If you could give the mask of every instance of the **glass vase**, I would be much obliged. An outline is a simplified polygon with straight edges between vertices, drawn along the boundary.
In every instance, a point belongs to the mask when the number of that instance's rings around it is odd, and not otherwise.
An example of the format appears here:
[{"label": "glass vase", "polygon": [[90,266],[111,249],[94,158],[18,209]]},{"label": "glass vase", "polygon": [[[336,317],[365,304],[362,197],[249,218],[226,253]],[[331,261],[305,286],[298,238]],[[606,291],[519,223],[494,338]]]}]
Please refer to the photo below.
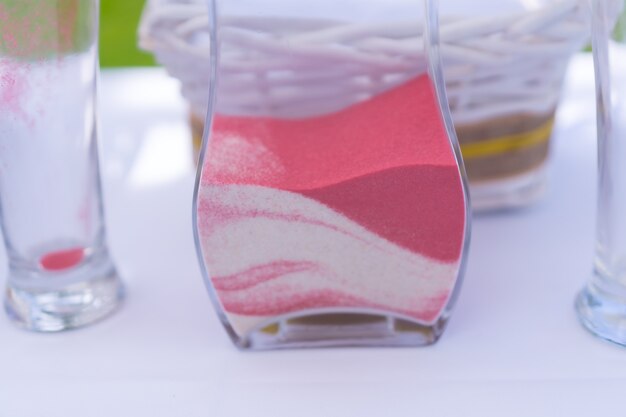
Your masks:
[{"label": "glass vase", "polygon": [[311,9],[295,1],[245,1],[211,2],[212,66],[210,100],[196,186],[194,210],[197,250],[211,298],[226,329],[238,347],[249,349],[324,346],[413,346],[433,343],[441,336],[456,299],[464,267],[469,230],[468,204],[463,168],[446,101],[439,58],[436,1],[415,0],[362,2],[354,0],[320,1]]},{"label": "glass vase", "polygon": [[577,313],[583,325],[595,335],[626,347],[626,166],[624,162],[626,158],[626,49],[623,14],[625,6],[624,0],[592,0],[592,42],[595,68],[597,111],[598,169],[598,197],[594,267],[591,279],[576,300]]},{"label": "glass vase", "polygon": [[550,139],[566,70],[571,56],[585,47],[589,37],[589,18],[586,0],[544,0],[540,1],[514,0],[495,2],[488,0],[442,2],[441,46],[444,74],[451,111],[469,180],[473,209],[477,211],[500,210],[527,206],[537,201],[546,191],[546,173],[549,159]]},{"label": "glass vase", "polygon": [[0,0],[0,221],[9,260],[9,271],[5,302],[7,314],[18,326],[37,331],[57,331],[85,325],[101,319],[116,310],[122,297],[122,287],[107,249],[98,164],[96,125],[96,86],[98,70],[98,0]]}]

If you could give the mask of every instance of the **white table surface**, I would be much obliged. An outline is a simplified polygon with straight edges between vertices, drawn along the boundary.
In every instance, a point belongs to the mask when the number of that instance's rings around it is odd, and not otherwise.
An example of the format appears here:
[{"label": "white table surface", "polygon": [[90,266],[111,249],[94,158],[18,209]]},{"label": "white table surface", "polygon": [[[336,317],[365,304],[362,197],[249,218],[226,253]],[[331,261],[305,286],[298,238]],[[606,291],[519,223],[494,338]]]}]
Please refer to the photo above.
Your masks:
[{"label": "white table surface", "polygon": [[[401,349],[342,349],[244,353],[234,349],[216,318],[204,288],[194,253],[190,215],[194,175],[185,106],[178,94],[178,84],[159,69],[104,71],[101,84],[102,160],[110,247],[128,286],[127,303],[117,315],[92,327],[60,334],[35,334],[16,329],[0,315],[0,417],[147,416],[271,416],[482,416],[623,416],[626,402],[626,350],[591,337],[578,323],[572,307],[574,296],[590,273],[594,230],[595,192],[595,136],[591,62],[579,56],[569,72],[563,106],[559,110],[550,173],[550,189],[544,200],[530,209],[475,218],[468,272],[455,313],[442,339],[432,347]],[[0,249],[0,284],[4,284],[7,257]]]}]

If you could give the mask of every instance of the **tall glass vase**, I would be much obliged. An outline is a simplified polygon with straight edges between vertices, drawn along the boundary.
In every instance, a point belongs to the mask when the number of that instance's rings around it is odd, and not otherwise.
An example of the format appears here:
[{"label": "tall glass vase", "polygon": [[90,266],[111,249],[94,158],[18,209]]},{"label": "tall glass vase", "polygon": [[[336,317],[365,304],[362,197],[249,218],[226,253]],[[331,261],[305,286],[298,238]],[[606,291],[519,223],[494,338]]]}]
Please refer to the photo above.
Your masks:
[{"label": "tall glass vase", "polygon": [[122,296],[122,287],[107,249],[101,196],[96,135],[96,85],[98,70],[98,0],[0,0],[0,221],[9,259],[9,270],[5,306],[10,318],[22,327],[39,331],[57,331],[89,324],[106,316],[116,309]]},{"label": "tall glass vase", "polygon": [[469,220],[463,168],[446,101],[439,59],[435,0],[394,0],[390,1],[324,0],[305,8],[300,1],[237,1],[211,2],[213,72],[209,108],[195,196],[196,241],[208,288],[224,326],[237,346],[250,349],[348,345],[422,345],[438,340],[451,314],[464,267]]},{"label": "tall glass vase", "polygon": [[601,338],[626,346],[626,139],[626,45],[624,37],[624,22],[616,23],[624,11],[624,0],[592,0],[592,35],[596,82],[599,177],[596,246],[593,275],[588,284],[579,295],[576,302],[577,312],[584,326]]}]

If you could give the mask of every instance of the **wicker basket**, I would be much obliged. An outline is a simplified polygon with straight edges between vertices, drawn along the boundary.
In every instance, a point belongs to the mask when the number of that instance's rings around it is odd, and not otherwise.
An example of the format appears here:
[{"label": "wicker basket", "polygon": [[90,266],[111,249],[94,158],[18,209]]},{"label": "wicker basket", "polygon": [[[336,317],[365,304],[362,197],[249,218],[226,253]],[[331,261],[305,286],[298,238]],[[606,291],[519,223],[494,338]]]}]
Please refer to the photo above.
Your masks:
[{"label": "wicker basket", "polygon": [[[472,188],[474,206],[480,208],[519,205],[533,200],[541,189],[543,168],[548,154],[548,143],[565,70],[571,55],[583,47],[588,36],[588,17],[584,0],[546,1],[541,8],[500,14],[496,17],[470,17],[443,13],[440,25],[441,50],[448,96]],[[222,77],[223,111],[228,112],[230,106],[244,106],[256,98],[246,96],[248,83],[264,83],[264,90],[272,92],[272,110],[283,109],[284,117],[315,114],[316,109],[299,108],[292,97],[310,94],[305,102],[319,101],[321,112],[375,95],[409,79],[416,71],[415,64],[422,35],[420,25],[410,24],[387,26],[348,25],[314,19],[290,22],[267,18],[233,17],[221,21],[223,43],[231,43],[238,48],[222,48],[221,66],[231,72],[227,80]],[[154,53],[171,75],[182,81],[182,92],[191,105],[193,126],[198,140],[206,111],[209,77],[209,33],[206,0],[148,0],[140,28],[140,46]],[[325,77],[330,87],[327,91],[306,90],[307,77]],[[255,50],[255,54],[237,53],[242,49]],[[269,65],[258,65],[261,60]]]}]

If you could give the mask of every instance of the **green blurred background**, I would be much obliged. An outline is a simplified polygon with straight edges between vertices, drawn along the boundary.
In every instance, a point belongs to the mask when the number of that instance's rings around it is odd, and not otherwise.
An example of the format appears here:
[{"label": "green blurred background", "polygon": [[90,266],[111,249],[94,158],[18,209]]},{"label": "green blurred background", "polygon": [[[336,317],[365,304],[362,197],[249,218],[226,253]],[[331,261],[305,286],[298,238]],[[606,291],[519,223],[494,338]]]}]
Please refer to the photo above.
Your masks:
[{"label": "green blurred background", "polygon": [[100,52],[100,59],[102,67],[143,66],[151,66],[156,64],[150,54],[140,51],[137,47],[137,29],[145,0],[101,0]]}]

